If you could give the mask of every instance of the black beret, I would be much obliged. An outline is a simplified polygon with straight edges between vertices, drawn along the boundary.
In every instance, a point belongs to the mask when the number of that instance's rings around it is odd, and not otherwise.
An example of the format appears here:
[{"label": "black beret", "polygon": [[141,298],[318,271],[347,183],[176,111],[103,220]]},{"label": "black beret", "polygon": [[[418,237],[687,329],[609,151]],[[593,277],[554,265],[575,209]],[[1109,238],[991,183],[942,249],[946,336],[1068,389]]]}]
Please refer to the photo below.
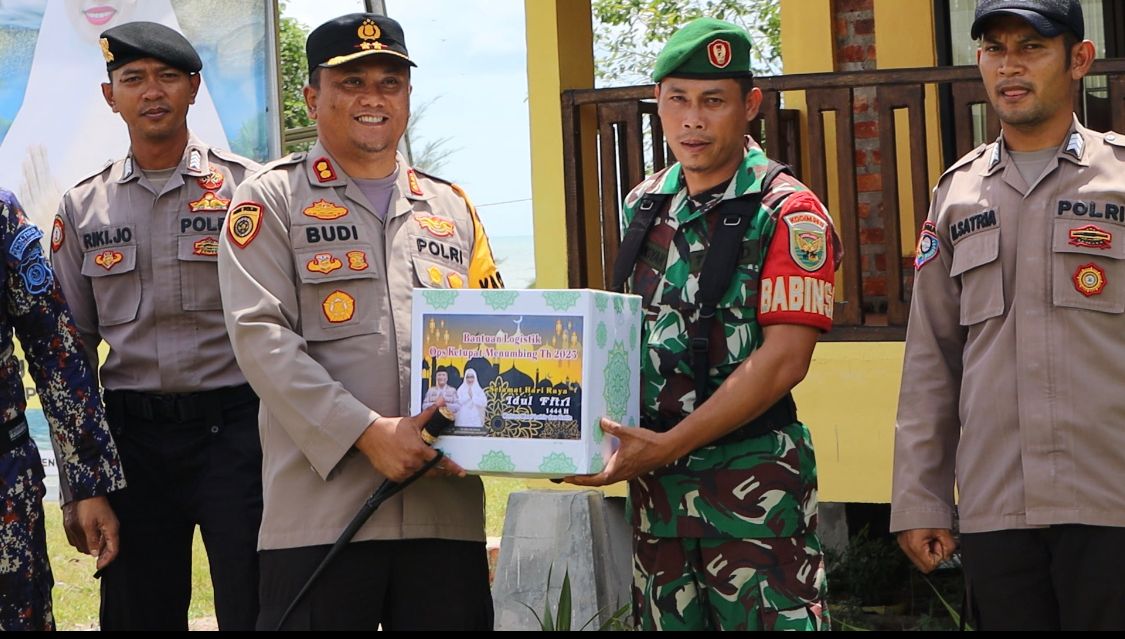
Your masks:
[{"label": "black beret", "polygon": [[388,17],[372,13],[355,13],[339,17],[321,25],[309,34],[306,44],[306,51],[310,75],[317,67],[334,67],[368,55],[377,54],[389,54],[413,66],[417,65],[409,58],[402,27],[398,22]]},{"label": "black beret", "polygon": [[107,70],[111,72],[124,65],[139,59],[154,58],[188,73],[195,73],[201,71],[202,63],[194,47],[178,32],[166,26],[151,22],[138,21],[120,25],[102,32],[100,43],[107,65]]}]

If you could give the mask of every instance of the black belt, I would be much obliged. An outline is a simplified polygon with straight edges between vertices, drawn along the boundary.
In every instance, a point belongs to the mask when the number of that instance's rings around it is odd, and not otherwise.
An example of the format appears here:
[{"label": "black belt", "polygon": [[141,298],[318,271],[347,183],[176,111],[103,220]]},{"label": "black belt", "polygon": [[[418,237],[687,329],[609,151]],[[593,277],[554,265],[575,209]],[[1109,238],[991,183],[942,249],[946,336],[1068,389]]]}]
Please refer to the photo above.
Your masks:
[{"label": "black belt", "polygon": [[[756,437],[779,430],[797,421],[796,406],[790,393],[786,395],[756,418],[708,445],[720,445],[733,443]],[[659,432],[666,432],[684,419],[685,415],[669,415],[661,414],[655,419],[644,417],[641,421],[643,427]]]},{"label": "black belt", "polygon": [[3,455],[21,446],[29,440],[29,428],[26,419],[24,415],[20,415],[4,424],[0,429],[0,455]]},{"label": "black belt", "polygon": [[167,394],[122,390],[105,390],[103,396],[107,409],[112,412],[150,421],[164,421],[185,422],[201,420],[216,408],[238,405],[258,399],[248,383],[243,385],[189,393],[173,393]]}]

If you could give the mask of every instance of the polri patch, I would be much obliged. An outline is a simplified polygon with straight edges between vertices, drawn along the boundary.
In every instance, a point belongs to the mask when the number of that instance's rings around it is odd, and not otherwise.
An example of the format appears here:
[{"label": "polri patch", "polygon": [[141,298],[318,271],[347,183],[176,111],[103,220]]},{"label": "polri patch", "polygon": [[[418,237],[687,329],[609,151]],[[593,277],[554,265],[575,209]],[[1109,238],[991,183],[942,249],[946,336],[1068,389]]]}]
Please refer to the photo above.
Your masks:
[{"label": "polri patch", "polygon": [[61,216],[57,215],[53,223],[51,238],[51,249],[53,253],[58,251],[63,245],[65,238],[65,224]]},{"label": "polri patch", "polygon": [[426,230],[431,235],[438,238],[452,237],[455,233],[455,226],[452,220],[431,215],[416,215],[415,219],[422,229]]},{"label": "polri patch", "polygon": [[306,265],[307,271],[328,274],[340,269],[343,265],[341,261],[330,253],[320,253],[315,255]]},{"label": "polri patch", "polygon": [[1109,250],[1112,246],[1112,233],[1093,224],[1083,226],[1069,230],[1069,244],[1073,246],[1084,248],[1092,248],[1102,250]]},{"label": "polri patch", "polygon": [[201,239],[193,243],[193,254],[197,256],[210,257],[218,256],[219,244],[218,238],[209,236]]},{"label": "polri patch", "polygon": [[1074,275],[1073,279],[1076,290],[1088,298],[1102,293],[1107,283],[1106,274],[1104,270],[1093,263],[1089,263],[1078,267]]},{"label": "polri patch", "polygon": [[193,202],[189,202],[189,207],[192,212],[221,212],[226,211],[230,204],[230,200],[218,197],[214,192],[207,191],[203,197],[198,200]]},{"label": "polri patch", "polygon": [[209,175],[196,179],[199,186],[206,191],[215,191],[221,188],[224,183],[224,176],[216,170],[213,169]]},{"label": "polri patch", "polygon": [[321,220],[328,221],[338,219],[348,214],[348,209],[342,206],[328,201],[324,199],[319,200],[303,210],[303,215]]},{"label": "polri patch", "polygon": [[799,267],[808,272],[815,272],[819,270],[825,265],[827,257],[827,242],[828,222],[820,216],[814,213],[806,211],[794,211],[781,217],[789,229],[789,238],[790,256]]},{"label": "polri patch", "polygon": [[915,263],[915,270],[917,271],[934,259],[940,254],[940,240],[936,232],[936,225],[931,221],[926,221],[923,225],[919,238],[916,250]]},{"label": "polri patch", "polygon": [[121,252],[112,250],[107,250],[95,256],[94,263],[108,271],[113,269],[115,266],[123,261],[124,257]]},{"label": "polri patch", "polygon": [[263,206],[253,202],[247,202],[237,205],[228,215],[228,232],[231,239],[239,248],[245,248],[256,236],[259,232]]},{"label": "polri patch", "polygon": [[366,271],[369,267],[366,254],[362,251],[355,250],[357,251],[350,251],[345,254],[348,261],[349,269],[353,271]]},{"label": "polri patch", "polygon": [[355,309],[355,299],[347,293],[339,290],[335,290],[327,296],[322,304],[322,308],[325,316],[328,321],[335,324],[349,321],[354,317]]}]

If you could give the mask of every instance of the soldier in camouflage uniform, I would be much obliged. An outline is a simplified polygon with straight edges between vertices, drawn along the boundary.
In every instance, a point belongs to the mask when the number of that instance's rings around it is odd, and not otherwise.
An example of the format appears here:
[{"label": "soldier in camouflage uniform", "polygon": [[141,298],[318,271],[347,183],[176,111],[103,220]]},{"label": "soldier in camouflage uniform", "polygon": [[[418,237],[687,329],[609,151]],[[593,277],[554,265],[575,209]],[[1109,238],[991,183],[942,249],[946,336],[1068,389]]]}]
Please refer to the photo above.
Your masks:
[{"label": "soldier in camouflage uniform", "polygon": [[125,485],[118,455],[104,418],[101,400],[77,330],[41,248],[42,232],[27,221],[13,194],[0,188],[0,248],[3,252],[0,281],[0,421],[0,540],[0,630],[54,630],[50,588],[54,585],[47,554],[42,502],[45,493],[42,462],[24,416],[26,403],[19,362],[14,354],[13,329],[19,337],[49,425],[64,482],[68,487],[68,536],[78,549],[97,556],[99,569],[114,559],[118,546],[118,522],[105,496]]},{"label": "soldier in camouflage uniform", "polygon": [[[700,18],[674,34],[657,60],[654,77],[661,120],[677,162],[638,185],[625,200],[624,217],[631,225],[647,196],[664,194],[665,209],[656,213],[633,268],[629,290],[643,297],[642,427],[634,430],[603,419],[602,429],[619,438],[621,446],[600,475],[568,478],[571,483],[595,486],[629,479],[634,542],[634,617],[640,629],[829,629],[825,597],[825,568],[816,532],[817,488],[815,460],[809,430],[797,420],[789,392],[805,375],[819,334],[830,329],[839,249],[831,221],[818,199],[796,179],[782,173],[761,193],[769,161],[759,146],[744,135],[762,100],[749,71],[749,35],[735,24]],[[698,401],[691,346],[700,317],[697,295],[708,249],[738,199],[749,197],[757,204],[742,205],[752,217],[742,240],[740,259],[718,304],[708,343],[705,403]]]}]

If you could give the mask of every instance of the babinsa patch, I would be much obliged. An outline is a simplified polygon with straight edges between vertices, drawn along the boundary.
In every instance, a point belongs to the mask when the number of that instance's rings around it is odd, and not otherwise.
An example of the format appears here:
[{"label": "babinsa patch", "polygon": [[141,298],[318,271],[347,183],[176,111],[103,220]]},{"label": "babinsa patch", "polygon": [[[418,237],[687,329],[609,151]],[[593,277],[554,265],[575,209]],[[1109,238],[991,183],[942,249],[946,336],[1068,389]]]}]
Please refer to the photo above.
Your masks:
[{"label": "babinsa patch", "polygon": [[782,216],[789,230],[789,237],[790,255],[796,264],[804,270],[815,273],[825,265],[827,257],[827,238],[828,222],[821,217],[813,213],[801,211],[796,211]]}]

